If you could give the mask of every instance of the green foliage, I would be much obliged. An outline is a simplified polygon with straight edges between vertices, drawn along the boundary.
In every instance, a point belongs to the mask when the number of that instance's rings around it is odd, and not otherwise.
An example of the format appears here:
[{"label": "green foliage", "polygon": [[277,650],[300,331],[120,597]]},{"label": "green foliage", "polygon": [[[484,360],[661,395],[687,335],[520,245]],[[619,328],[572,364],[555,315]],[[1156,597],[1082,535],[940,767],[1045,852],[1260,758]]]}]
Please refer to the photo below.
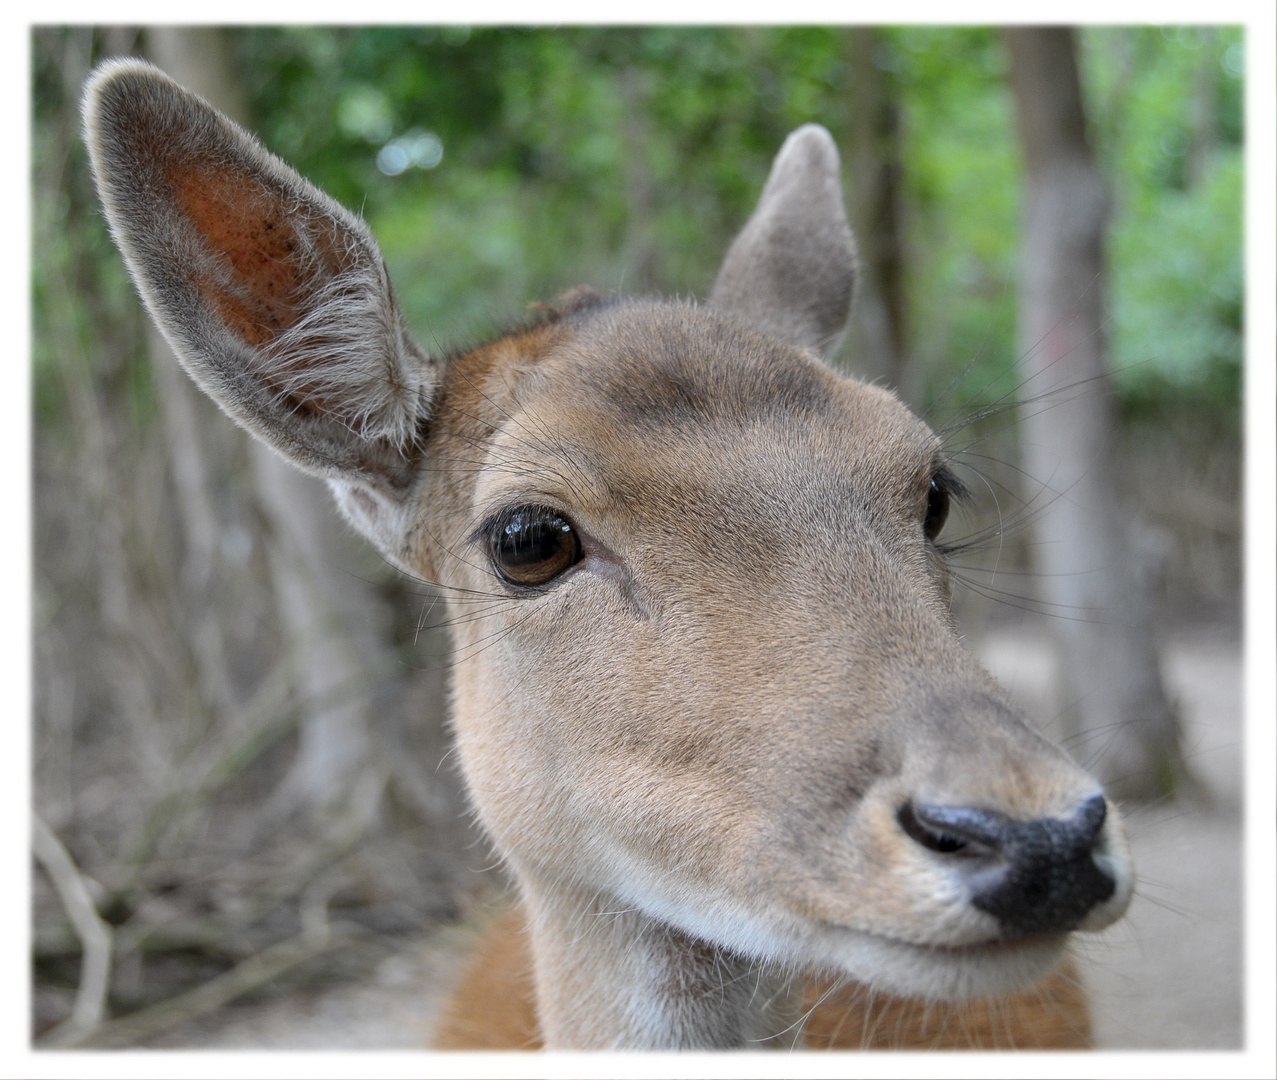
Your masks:
[{"label": "green foliage", "polygon": [[[839,91],[845,79],[841,32],[830,28],[574,28],[554,31],[450,28],[287,29],[249,31],[239,43],[259,128],[268,143],[322,187],[363,212],[383,243],[411,319],[428,336],[486,333],[532,300],[544,300],[574,285],[704,294],[732,231],[748,215],[776,148],[793,126],[813,119],[839,130],[846,108]],[[377,168],[378,153],[414,135],[435,135],[443,148],[438,164],[387,176]]]},{"label": "green foliage", "polygon": [[1171,27],[1089,31],[1084,53],[1097,151],[1114,192],[1116,207],[1109,243],[1111,329],[1109,350],[1127,406],[1140,410],[1168,396],[1218,410],[1235,423],[1239,412],[1243,313],[1242,230],[1243,187],[1241,29],[1226,27]]},{"label": "green foliage", "polygon": [[[1166,395],[1199,399],[1204,406],[1237,416],[1241,365],[1242,35],[1238,28],[1105,28],[1082,32],[1079,57],[1099,165],[1115,199],[1109,244],[1110,353],[1119,392],[1132,408]],[[903,118],[903,179],[907,216],[909,328],[919,403],[932,401],[963,371],[964,397],[1007,394],[1014,384],[1019,158],[1001,40],[991,29],[909,27],[883,31],[886,61],[895,76]]]},{"label": "green foliage", "polygon": [[1235,412],[1241,371],[1243,286],[1241,260],[1242,161],[1240,151],[1218,151],[1200,183],[1193,191],[1159,190],[1144,214],[1130,214],[1112,234],[1111,253],[1114,268],[1112,353],[1128,366],[1118,366],[1120,385],[1133,406],[1169,390],[1183,396],[1206,395],[1212,403]]},{"label": "green foliage", "polygon": [[[582,282],[599,288],[704,295],[731,234],[748,215],[779,142],[802,121],[821,121],[849,148],[852,74],[847,31],[834,27],[473,28],[451,27],[276,27],[231,32],[255,127],[270,147],[369,221],[384,247],[411,323],[433,349],[447,348],[520,319],[526,305]],[[1241,348],[1242,34],[1237,28],[1104,28],[1082,32],[1080,59],[1097,155],[1115,200],[1110,243],[1110,341],[1122,395],[1133,405],[1165,393],[1197,395],[1214,407],[1237,411]],[[906,350],[916,402],[934,400],[965,369],[961,398],[1002,394],[1014,387],[1019,164],[1003,44],[995,29],[915,26],[877,30],[876,62],[888,77],[900,120],[900,196],[905,254]],[[102,325],[127,320],[128,288],[91,201],[79,148],[64,129],[75,102],[36,48],[34,146],[36,183],[34,302],[37,326],[67,302],[49,292],[53,280],[82,282],[89,307],[66,306],[63,332],[87,347]],[[47,410],[50,336],[36,334],[37,401]]]},{"label": "green foliage", "polygon": [[909,318],[913,362],[918,368],[915,395],[922,406],[938,398],[957,375],[963,376],[962,398],[989,398],[1009,392],[1015,386],[1014,295],[1018,217],[1018,160],[1013,134],[1012,104],[1005,80],[1005,60],[999,34],[991,29],[909,27],[886,32],[886,41],[900,93],[904,132],[902,153],[907,219]]}]

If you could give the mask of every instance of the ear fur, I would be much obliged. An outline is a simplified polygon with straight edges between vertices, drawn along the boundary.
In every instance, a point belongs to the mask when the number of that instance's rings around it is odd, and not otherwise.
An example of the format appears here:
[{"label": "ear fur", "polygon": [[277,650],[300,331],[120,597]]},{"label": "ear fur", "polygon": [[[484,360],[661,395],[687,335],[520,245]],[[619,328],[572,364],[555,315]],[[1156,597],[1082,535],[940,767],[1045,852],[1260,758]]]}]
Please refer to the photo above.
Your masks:
[{"label": "ear fur", "polygon": [[756,210],[729,249],[709,297],[709,304],[764,332],[788,342],[831,355],[840,338],[851,309],[856,269],[856,245],[847,221],[841,189],[839,157],[831,135],[820,125],[807,124],[792,133],[778,153]]},{"label": "ear fur", "polygon": [[375,518],[384,517],[408,483],[438,380],[437,370],[406,332],[378,248],[364,223],[311,185],[223,115],[151,65],[131,59],[100,65],[87,82],[82,111],[92,169],[111,229],[149,311],[188,373],[231,417],[306,471],[362,490],[358,503]]}]

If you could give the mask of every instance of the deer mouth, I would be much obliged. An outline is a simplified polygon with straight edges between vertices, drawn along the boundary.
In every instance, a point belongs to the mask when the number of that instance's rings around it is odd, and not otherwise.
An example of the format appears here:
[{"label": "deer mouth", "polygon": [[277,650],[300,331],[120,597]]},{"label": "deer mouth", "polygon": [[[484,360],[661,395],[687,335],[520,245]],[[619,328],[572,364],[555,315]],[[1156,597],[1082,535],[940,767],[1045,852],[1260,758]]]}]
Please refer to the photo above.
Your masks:
[{"label": "deer mouth", "polygon": [[1058,933],[1036,934],[1013,938],[992,939],[987,941],[953,946],[937,946],[927,947],[929,951],[946,955],[954,959],[1006,956],[1012,956],[1025,950],[1054,949],[1062,948],[1069,935],[1066,931]]},{"label": "deer mouth", "polygon": [[1049,974],[1063,959],[1069,933],[1057,932],[1010,938],[996,938],[956,945],[926,944],[873,934],[858,934],[839,943],[835,951],[840,969],[857,981],[900,996],[945,1001],[956,1001],[1023,991]]}]

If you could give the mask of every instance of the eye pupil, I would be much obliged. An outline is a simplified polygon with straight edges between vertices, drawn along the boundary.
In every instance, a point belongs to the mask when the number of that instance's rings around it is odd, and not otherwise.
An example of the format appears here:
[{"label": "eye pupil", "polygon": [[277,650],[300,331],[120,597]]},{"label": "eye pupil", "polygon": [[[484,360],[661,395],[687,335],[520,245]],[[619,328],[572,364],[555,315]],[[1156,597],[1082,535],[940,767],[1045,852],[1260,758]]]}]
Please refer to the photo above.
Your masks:
[{"label": "eye pupil", "polygon": [[927,538],[933,540],[939,535],[946,521],[949,510],[950,496],[949,492],[936,478],[932,478],[928,492],[926,514],[924,521],[924,532]]},{"label": "eye pupil", "polygon": [[538,507],[521,507],[510,512],[499,520],[491,535],[491,558],[498,575],[513,585],[532,586],[545,584],[579,561],[581,554],[579,541],[570,523],[560,514],[550,509]]}]

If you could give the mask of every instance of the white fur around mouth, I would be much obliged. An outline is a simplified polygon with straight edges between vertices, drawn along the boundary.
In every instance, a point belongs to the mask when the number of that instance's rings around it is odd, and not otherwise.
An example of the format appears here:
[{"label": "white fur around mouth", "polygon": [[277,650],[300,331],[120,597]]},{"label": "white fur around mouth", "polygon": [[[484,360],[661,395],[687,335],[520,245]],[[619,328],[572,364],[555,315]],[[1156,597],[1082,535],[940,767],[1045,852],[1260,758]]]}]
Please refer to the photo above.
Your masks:
[{"label": "white fur around mouth", "polygon": [[952,1001],[1021,991],[1048,974],[1061,959],[1069,934],[1038,935],[1019,939],[997,939],[982,943],[955,946],[941,945],[924,946],[869,934],[857,933],[832,943],[831,954],[843,972],[859,982],[902,996]]}]

